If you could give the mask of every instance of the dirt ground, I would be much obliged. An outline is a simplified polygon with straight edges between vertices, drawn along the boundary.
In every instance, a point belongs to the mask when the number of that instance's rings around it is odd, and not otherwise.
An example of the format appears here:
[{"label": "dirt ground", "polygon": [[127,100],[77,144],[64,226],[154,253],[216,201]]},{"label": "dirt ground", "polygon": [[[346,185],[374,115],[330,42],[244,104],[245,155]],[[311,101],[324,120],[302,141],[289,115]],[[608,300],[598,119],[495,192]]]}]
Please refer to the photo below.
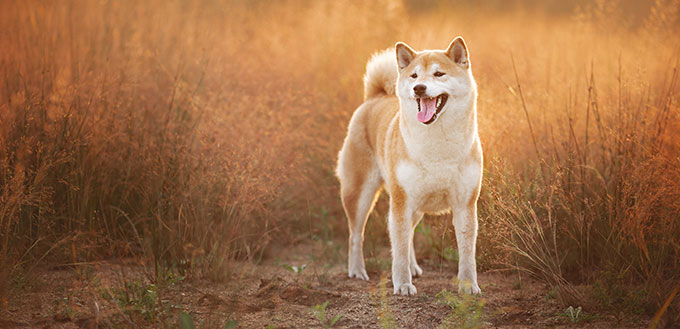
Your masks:
[{"label": "dirt ground", "polygon": [[[388,271],[369,267],[370,282],[347,278],[345,267],[337,261],[331,265],[321,257],[310,259],[309,254],[313,247],[303,245],[287,249],[279,248],[278,255],[270,256],[259,265],[240,263],[230,264],[231,278],[222,283],[200,279],[176,280],[155,289],[159,303],[145,301],[141,297],[123,307],[102,296],[124,282],[148,283],[144,268],[134,260],[85,264],[77,266],[44,268],[34,277],[25,279],[23,292],[10,297],[0,316],[0,328],[83,328],[116,327],[122,328],[177,327],[179,314],[183,311],[189,314],[198,328],[223,328],[227,320],[237,320],[239,328],[322,328],[322,324],[313,313],[312,308],[327,301],[326,320],[342,315],[333,328],[375,328],[388,326],[391,317],[399,328],[436,328],[448,321],[450,327],[462,327],[466,324],[478,324],[485,328],[541,328],[545,327],[604,328],[646,328],[649,321],[588,312],[574,323],[561,314],[566,309],[550,296],[549,287],[525,276],[519,284],[518,276],[494,272],[480,273],[478,279],[483,292],[482,297],[468,298],[459,297],[451,280],[456,274],[449,269],[423,264],[424,275],[414,280],[419,293],[413,297],[393,296]],[[457,309],[463,312],[462,316],[436,296],[444,289],[454,292],[446,295],[462,303]],[[309,264],[299,273],[285,267]],[[481,317],[476,319],[473,312],[481,312]],[[150,289],[145,285],[139,296]],[[135,311],[126,314],[127,308]]]}]

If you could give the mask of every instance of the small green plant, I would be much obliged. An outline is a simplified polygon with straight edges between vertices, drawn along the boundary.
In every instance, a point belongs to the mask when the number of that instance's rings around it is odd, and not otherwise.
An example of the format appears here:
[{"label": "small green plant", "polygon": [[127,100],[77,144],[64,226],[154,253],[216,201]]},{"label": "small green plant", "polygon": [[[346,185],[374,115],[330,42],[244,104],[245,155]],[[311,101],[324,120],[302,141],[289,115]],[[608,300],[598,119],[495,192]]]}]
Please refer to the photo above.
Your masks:
[{"label": "small green plant", "polygon": [[645,299],[650,295],[644,288],[636,288],[626,287],[623,275],[616,272],[613,268],[600,272],[598,280],[593,284],[593,288],[591,294],[602,308],[613,310],[624,310],[625,313],[640,314],[644,312]]},{"label": "small green plant", "polygon": [[331,224],[331,221],[328,216],[329,212],[326,207],[321,207],[318,213],[312,215],[318,219],[317,224],[318,234],[312,235],[312,238],[325,242],[332,241],[334,236],[333,228]]},{"label": "small green plant", "polygon": [[438,260],[443,265],[455,265],[459,259],[458,250],[454,248],[455,242],[451,240],[444,229],[444,234],[440,237],[437,236],[433,227],[422,222],[416,227],[415,232],[422,235],[425,239],[425,242],[428,247],[427,249],[430,253],[432,258]]},{"label": "small green plant", "polygon": [[179,275],[173,271],[169,269],[161,269],[163,270],[159,270],[159,274],[156,277],[157,280],[160,286],[170,286],[182,281],[186,278],[183,275]]},{"label": "small green plant", "polygon": [[324,264],[322,267],[322,271],[320,274],[315,268],[314,273],[314,277],[319,285],[323,286],[327,285],[330,281],[331,279],[328,272],[328,268],[330,267],[330,264]]},{"label": "small green plant", "polygon": [[56,316],[73,321],[76,316],[76,312],[74,306],[75,304],[73,291],[71,291],[66,296],[55,301],[55,306]]},{"label": "small green plant", "polygon": [[378,317],[378,321],[380,329],[393,329],[398,327],[395,316],[389,307],[388,301],[387,282],[387,276],[383,273],[377,287],[378,289],[371,294],[371,296],[376,304],[377,304],[376,313]]},{"label": "small green plant", "polygon": [[113,288],[103,290],[100,294],[104,300],[115,302],[126,314],[138,314],[148,321],[156,320],[161,311],[161,306],[158,299],[158,294],[156,285],[152,284],[145,284],[137,280],[133,282],[125,282],[122,288]]},{"label": "small green plant", "polygon": [[342,251],[345,248],[340,244],[334,242],[335,235],[333,225],[337,221],[334,217],[329,215],[329,210],[325,207],[321,207],[317,213],[310,212],[310,217],[314,219],[315,227],[314,233],[310,237],[321,244],[322,250],[320,254],[312,256],[315,259],[322,259],[326,261],[331,260],[338,260],[342,258]]},{"label": "small green plant", "polygon": [[441,257],[450,263],[457,263],[459,258],[458,251],[458,250],[450,246],[446,246],[443,250],[441,254]]},{"label": "small green plant", "polygon": [[573,308],[573,306],[569,306],[565,311],[557,315],[567,318],[573,323],[587,322],[593,319],[593,315],[582,312],[582,307]]},{"label": "small green plant", "polygon": [[455,294],[444,289],[435,296],[439,303],[449,306],[451,310],[451,312],[442,322],[439,328],[462,328],[466,329],[481,328],[482,324],[481,318],[485,301],[469,295],[465,294],[461,297],[459,297]]},{"label": "small green plant", "polygon": [[284,264],[281,266],[297,275],[299,275],[306,269],[307,265],[308,264],[303,264],[300,266],[293,266],[286,264]]},{"label": "small green plant", "polygon": [[196,328],[190,316],[185,312],[181,312],[179,315],[178,326],[179,324],[180,329],[196,329]]},{"label": "small green plant", "polygon": [[326,309],[329,303],[330,302],[326,301],[320,305],[316,305],[312,307],[312,312],[315,317],[319,320],[323,328],[332,328],[343,316],[342,314],[338,314],[331,319],[327,319]]},{"label": "small green plant", "polygon": [[556,293],[555,289],[551,288],[550,288],[548,292],[544,297],[546,301],[549,301],[551,299],[556,299],[557,296]]},{"label": "small green plant", "polygon": [[389,258],[377,257],[370,257],[365,259],[365,263],[367,271],[370,272],[374,271],[381,272],[385,272],[390,270],[391,268],[391,259]]}]

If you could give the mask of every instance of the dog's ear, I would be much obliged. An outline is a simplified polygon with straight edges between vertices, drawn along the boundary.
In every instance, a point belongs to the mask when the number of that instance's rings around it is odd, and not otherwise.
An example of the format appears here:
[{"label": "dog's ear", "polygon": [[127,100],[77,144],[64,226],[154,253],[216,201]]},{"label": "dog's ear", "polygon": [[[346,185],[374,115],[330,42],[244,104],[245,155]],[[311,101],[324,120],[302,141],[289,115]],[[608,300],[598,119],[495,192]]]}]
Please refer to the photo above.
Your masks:
[{"label": "dog's ear", "polygon": [[451,42],[449,46],[445,52],[450,59],[454,62],[467,69],[470,65],[468,51],[465,41],[462,37],[458,36]]},{"label": "dog's ear", "polygon": [[398,66],[400,70],[401,70],[408,66],[416,55],[416,52],[403,42],[398,42],[395,47]]}]

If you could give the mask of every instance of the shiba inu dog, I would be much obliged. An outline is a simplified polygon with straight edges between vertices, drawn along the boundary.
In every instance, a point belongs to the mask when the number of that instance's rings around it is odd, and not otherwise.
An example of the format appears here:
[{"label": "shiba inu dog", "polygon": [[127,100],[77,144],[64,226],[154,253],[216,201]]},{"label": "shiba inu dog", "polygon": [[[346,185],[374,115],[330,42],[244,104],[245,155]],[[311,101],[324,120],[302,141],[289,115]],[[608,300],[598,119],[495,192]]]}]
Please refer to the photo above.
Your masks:
[{"label": "shiba inu dog", "polygon": [[390,194],[390,205],[388,223],[392,254],[392,278],[395,294],[412,295],[418,293],[411,279],[423,273],[417,263],[413,246],[414,229],[426,213],[438,214],[452,212],[459,254],[458,280],[460,292],[476,294],[481,293],[477,282],[475,248],[478,224],[476,204],[480,192],[482,173],[482,150],[478,134],[476,109],[477,89],[471,70],[467,46],[462,37],[456,37],[445,50],[429,50],[417,52],[404,43],[398,42],[395,48],[375,54],[368,63],[364,79],[364,102],[353,114],[348,129],[348,133],[340,153],[336,172],[341,184],[341,196],[349,227],[348,269],[350,277],[369,280],[364,264],[363,245],[365,224],[382,187]]}]

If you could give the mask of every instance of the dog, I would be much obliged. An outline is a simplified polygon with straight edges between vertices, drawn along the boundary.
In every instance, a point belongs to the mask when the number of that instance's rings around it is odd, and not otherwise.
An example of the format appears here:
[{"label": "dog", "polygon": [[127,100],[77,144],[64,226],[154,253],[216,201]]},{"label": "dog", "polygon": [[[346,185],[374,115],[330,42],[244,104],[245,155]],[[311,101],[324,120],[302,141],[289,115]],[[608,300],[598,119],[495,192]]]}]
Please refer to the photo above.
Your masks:
[{"label": "dog", "polygon": [[476,109],[477,89],[471,70],[467,45],[462,37],[456,37],[445,50],[428,50],[417,52],[404,43],[398,42],[395,47],[375,54],[368,62],[364,79],[364,102],[355,110],[348,127],[348,132],[339,155],[336,172],[341,186],[341,199],[349,224],[348,268],[349,276],[368,280],[363,253],[363,243],[366,221],[382,189],[390,195],[388,225],[392,254],[392,279],[395,295],[414,295],[418,292],[411,279],[423,273],[416,260],[413,242],[414,230],[425,214],[441,214],[451,212],[459,254],[458,279],[459,293],[481,294],[477,281],[475,250],[478,225],[477,220],[477,200],[480,192],[482,175],[482,149],[478,134]]}]

